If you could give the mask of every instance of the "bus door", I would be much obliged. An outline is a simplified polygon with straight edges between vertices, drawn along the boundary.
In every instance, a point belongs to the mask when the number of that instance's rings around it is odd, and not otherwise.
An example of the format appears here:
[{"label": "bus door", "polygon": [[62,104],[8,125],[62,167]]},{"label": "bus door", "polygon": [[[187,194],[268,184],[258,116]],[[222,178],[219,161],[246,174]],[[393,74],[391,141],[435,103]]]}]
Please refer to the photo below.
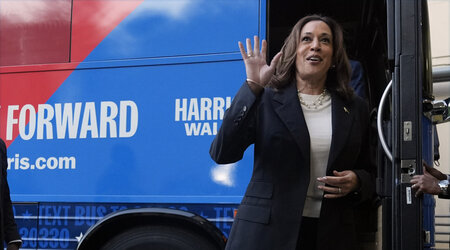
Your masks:
[{"label": "bus door", "polygon": [[379,161],[379,166],[384,178],[384,187],[381,187],[385,195],[382,202],[383,206],[383,244],[383,249],[417,249],[428,248],[433,245],[434,207],[433,198],[430,196],[416,197],[410,183],[411,177],[416,174],[422,174],[422,160],[432,165],[433,128],[430,120],[423,115],[423,103],[433,99],[432,90],[430,44],[427,2],[423,0],[418,1],[400,0],[396,1],[391,0],[387,2],[388,57],[392,79],[381,99],[377,118],[379,136],[387,159]]}]

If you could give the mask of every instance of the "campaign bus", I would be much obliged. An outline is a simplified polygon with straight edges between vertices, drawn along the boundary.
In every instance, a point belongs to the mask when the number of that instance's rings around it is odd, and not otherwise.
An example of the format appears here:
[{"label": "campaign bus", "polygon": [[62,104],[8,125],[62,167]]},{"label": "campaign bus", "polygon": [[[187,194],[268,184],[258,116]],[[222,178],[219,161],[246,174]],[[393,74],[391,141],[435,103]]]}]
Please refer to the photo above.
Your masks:
[{"label": "campaign bus", "polygon": [[[223,249],[252,170],[252,146],[247,150],[242,160],[232,164],[218,165],[209,156],[210,145],[220,126],[222,118],[234,95],[245,80],[245,69],[237,43],[257,35],[268,40],[270,58],[275,55],[294,23],[305,14],[317,13],[331,16],[341,23],[345,31],[346,45],[350,59],[360,62],[364,70],[362,92],[372,110],[377,110],[388,83],[394,79],[392,97],[395,105],[432,97],[432,89],[422,88],[432,83],[411,81],[408,89],[417,94],[395,102],[395,80],[404,74],[415,75],[427,74],[422,59],[427,52],[426,35],[426,1],[380,1],[362,0],[340,1],[308,0],[296,1],[254,0],[0,0],[0,137],[6,142],[8,153],[8,175],[15,216],[25,249],[125,249],[153,244],[172,249]],[[400,60],[400,41],[407,27],[416,32],[412,41],[420,41],[423,51],[416,48]],[[411,128],[414,133],[412,141],[418,143],[430,137],[426,128],[423,136],[416,136],[424,124],[432,124],[425,119],[413,117]],[[380,193],[387,197],[387,202],[374,201],[374,208],[384,204],[387,221],[393,199],[388,192],[391,180],[384,179]],[[386,111],[381,119],[392,122],[382,129],[394,131],[390,135],[402,134],[395,127],[398,122]],[[394,161],[379,152],[379,164],[395,165],[402,155],[393,151]],[[375,242],[373,227],[366,227],[361,238],[368,244]],[[416,66],[398,74],[403,59]],[[411,20],[404,21],[401,11],[415,11]],[[412,105],[410,110],[420,115],[421,107]],[[399,142],[389,136],[388,146]],[[377,217],[366,216],[373,226]],[[419,162],[422,156],[407,156]],[[372,145],[381,152],[376,139]],[[415,203],[422,204],[420,200],[413,197]],[[420,164],[414,164],[420,174]],[[385,233],[396,230],[385,228]],[[418,20],[425,21],[423,28]],[[390,240],[382,244],[394,244]]]}]

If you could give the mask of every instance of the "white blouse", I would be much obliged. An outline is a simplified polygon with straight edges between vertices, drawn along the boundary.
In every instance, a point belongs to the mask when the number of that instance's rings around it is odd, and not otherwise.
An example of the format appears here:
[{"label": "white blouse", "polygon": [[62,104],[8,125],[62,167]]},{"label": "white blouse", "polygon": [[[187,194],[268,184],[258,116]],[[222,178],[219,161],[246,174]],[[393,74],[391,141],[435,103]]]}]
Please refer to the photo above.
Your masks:
[{"label": "white blouse", "polygon": [[[325,177],[331,143],[332,133],[331,97],[328,93],[317,106],[301,104],[306,123],[308,128],[310,139],[310,180],[303,212],[303,216],[308,217],[319,218],[321,206],[322,201],[323,191],[317,188],[321,183],[317,181],[317,177]],[[320,95],[311,95],[299,93],[300,96],[306,104],[310,104],[317,100]]]}]

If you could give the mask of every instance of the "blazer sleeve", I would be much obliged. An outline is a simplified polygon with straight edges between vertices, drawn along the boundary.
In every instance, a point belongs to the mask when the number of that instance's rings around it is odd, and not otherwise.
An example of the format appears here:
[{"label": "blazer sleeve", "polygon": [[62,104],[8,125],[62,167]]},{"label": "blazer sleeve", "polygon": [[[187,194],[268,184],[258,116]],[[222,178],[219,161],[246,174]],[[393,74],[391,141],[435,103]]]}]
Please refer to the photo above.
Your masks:
[{"label": "blazer sleeve", "polygon": [[246,82],[241,87],[235,96],[230,106],[225,113],[223,119],[222,124],[210,148],[210,154],[212,159],[219,164],[226,164],[236,162],[242,159],[245,150],[255,141],[255,130],[256,122],[255,118],[256,114],[257,98],[251,90]]},{"label": "blazer sleeve", "polygon": [[1,173],[2,171],[1,180],[1,199],[3,222],[4,233],[3,238],[7,244],[12,241],[20,241],[21,238],[18,232],[16,223],[14,218],[14,214],[12,208],[12,203],[10,197],[10,191],[9,186],[7,180],[7,166],[6,147],[3,141],[0,139],[1,167]]},{"label": "blazer sleeve", "polygon": [[375,191],[376,175],[376,166],[374,162],[370,144],[371,138],[369,118],[369,114],[367,104],[361,98],[357,97],[356,105],[358,105],[359,113],[359,117],[362,134],[361,133],[362,141],[361,150],[356,163],[356,168],[353,170],[358,177],[360,185],[357,195],[359,197],[358,201],[366,201],[374,198],[376,193]]}]

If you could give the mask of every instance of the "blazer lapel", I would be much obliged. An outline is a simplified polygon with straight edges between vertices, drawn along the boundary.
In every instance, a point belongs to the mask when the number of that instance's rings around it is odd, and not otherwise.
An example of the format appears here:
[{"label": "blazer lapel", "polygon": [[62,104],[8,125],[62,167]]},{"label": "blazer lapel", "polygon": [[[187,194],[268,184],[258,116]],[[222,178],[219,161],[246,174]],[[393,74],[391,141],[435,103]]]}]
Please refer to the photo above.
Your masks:
[{"label": "blazer lapel", "polygon": [[275,91],[273,97],[272,102],[275,111],[286,126],[292,135],[300,149],[301,152],[304,158],[308,160],[308,164],[309,166],[310,150],[310,139],[309,134],[302,110],[298,98],[295,84],[290,84],[289,86],[281,90]]},{"label": "blazer lapel", "polygon": [[327,168],[329,170],[345,145],[349,134],[351,129],[352,122],[355,116],[355,112],[350,105],[346,104],[340,97],[333,93],[331,94],[332,102],[332,138]]}]

